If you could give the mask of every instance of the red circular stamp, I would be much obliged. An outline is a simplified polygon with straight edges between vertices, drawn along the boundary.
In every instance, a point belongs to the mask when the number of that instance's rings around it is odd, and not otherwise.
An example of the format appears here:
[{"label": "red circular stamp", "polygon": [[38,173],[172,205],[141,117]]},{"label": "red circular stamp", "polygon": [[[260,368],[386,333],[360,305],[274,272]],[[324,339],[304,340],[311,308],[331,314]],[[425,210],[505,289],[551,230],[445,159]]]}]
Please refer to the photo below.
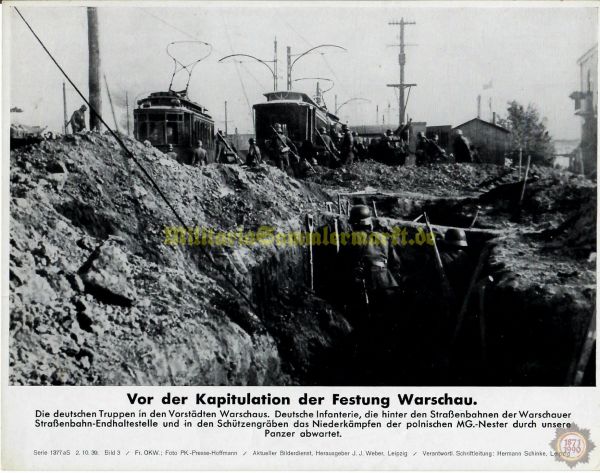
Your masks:
[{"label": "red circular stamp", "polygon": [[555,437],[550,443],[555,455],[556,460],[566,462],[570,467],[574,467],[578,463],[587,463],[589,460],[589,452],[595,448],[595,446],[588,436],[590,436],[589,429],[580,429],[576,424],[572,424],[570,428],[557,428]]}]

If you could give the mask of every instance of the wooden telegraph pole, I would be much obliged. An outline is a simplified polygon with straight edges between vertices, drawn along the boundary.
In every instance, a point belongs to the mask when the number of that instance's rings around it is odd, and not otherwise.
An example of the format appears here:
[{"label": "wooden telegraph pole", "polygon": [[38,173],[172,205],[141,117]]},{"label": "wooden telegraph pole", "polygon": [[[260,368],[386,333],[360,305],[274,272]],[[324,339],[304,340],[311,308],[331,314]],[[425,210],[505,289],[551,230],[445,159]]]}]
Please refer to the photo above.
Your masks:
[{"label": "wooden telegraph pole", "polygon": [[[88,33],[89,69],[89,101],[93,109],[100,115],[102,108],[101,95],[101,78],[100,55],[99,44],[98,15],[97,8],[93,7],[87,7]],[[90,110],[90,130],[101,130],[101,124],[99,117]]]},{"label": "wooden telegraph pole", "polygon": [[66,86],[64,82],[63,82],[62,86],[63,100],[63,134],[67,134],[67,125],[68,121],[67,116],[67,111],[66,90]]},{"label": "wooden telegraph pole", "polygon": [[[416,86],[416,84],[405,84],[405,74],[404,69],[406,62],[405,46],[410,46],[405,43],[404,34],[405,26],[410,25],[414,25],[417,23],[410,21],[405,21],[403,17],[400,21],[390,21],[388,24],[392,26],[399,26],[399,44],[391,45],[394,46],[399,47],[399,54],[398,58],[399,62],[399,84],[389,84],[386,86],[397,88],[399,92],[398,96],[399,114],[399,125],[406,122],[406,112],[405,89]],[[388,113],[388,120],[391,124],[390,118]]]}]

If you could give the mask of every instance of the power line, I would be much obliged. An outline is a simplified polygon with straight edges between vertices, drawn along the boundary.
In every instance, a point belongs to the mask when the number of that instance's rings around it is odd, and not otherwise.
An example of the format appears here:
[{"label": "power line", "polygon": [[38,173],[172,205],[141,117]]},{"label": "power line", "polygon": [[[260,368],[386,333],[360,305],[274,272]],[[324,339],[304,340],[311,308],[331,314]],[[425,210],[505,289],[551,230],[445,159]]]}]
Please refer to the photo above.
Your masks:
[{"label": "power line", "polygon": [[[249,109],[249,113],[252,119],[253,126],[254,128],[254,115],[252,112],[252,106],[248,97],[245,86],[240,73],[238,65],[234,61],[234,64],[242,89],[245,98]],[[233,48],[225,17],[221,12],[221,17],[225,30],[231,52],[233,54]]]}]

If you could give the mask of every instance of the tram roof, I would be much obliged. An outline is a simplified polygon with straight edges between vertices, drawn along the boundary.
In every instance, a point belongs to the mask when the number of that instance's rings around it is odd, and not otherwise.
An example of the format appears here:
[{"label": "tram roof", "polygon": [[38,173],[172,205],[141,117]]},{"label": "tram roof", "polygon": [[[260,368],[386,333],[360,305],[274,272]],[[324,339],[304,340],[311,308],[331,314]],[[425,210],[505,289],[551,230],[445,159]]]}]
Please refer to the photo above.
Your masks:
[{"label": "tram roof", "polygon": [[[146,110],[151,109],[165,109],[182,108],[193,111],[202,115],[209,119],[213,118],[207,113],[207,109],[198,103],[192,101],[181,93],[173,91],[167,91],[165,92],[155,92],[151,93],[145,98],[138,100],[137,104],[138,106],[145,102],[150,102],[150,108],[146,108]],[[179,100],[179,105],[173,105],[172,100]]]},{"label": "tram roof", "polygon": [[305,103],[314,107],[320,110],[334,120],[339,122],[339,118],[322,106],[318,104],[309,96],[303,92],[291,91],[276,91],[263,94],[267,99],[267,103],[255,104],[255,106],[263,106],[272,103]]}]

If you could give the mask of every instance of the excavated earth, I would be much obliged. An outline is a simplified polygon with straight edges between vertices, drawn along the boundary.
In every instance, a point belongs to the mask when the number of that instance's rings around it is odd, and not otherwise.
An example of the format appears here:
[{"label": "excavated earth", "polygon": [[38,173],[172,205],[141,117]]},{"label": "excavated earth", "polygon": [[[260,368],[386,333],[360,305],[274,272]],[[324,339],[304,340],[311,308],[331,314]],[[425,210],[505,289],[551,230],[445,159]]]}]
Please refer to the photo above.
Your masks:
[{"label": "excavated earth", "polygon": [[[267,224],[276,232],[303,231],[307,212],[314,216],[317,226],[331,225],[336,214],[326,211],[326,202],[341,203],[376,202],[380,227],[422,224],[409,222],[427,210],[437,231],[449,226],[468,227],[477,213],[476,225],[467,232],[477,251],[489,246],[486,268],[493,281],[486,291],[486,341],[471,344],[476,357],[457,357],[454,379],[427,380],[427,365],[422,378],[390,378],[384,366],[379,377],[363,377],[348,366],[357,333],[344,316],[343,306],[319,281],[336,270],[315,249],[314,270],[318,290],[308,291],[310,278],[309,251],[304,247],[269,244],[207,248],[192,244],[183,233],[178,245],[170,241],[164,227],[182,226],[143,171],[123,153],[114,138],[96,132],[66,136],[11,151],[10,304],[10,379],[13,384],[125,385],[129,384],[178,385],[400,384],[568,384],[567,375],[582,346],[595,305],[596,183],[564,172],[534,167],[530,173],[524,200],[518,205],[521,189],[517,170],[488,165],[453,165],[389,167],[373,162],[355,164],[347,169],[323,170],[305,179],[296,180],[268,165],[253,168],[213,164],[199,169],[183,165],[128,138],[127,145],[189,228],[252,232]],[[400,259],[418,261],[422,256],[399,247]],[[400,327],[415,314],[400,314],[396,325]],[[463,336],[468,337],[475,319],[468,319]],[[423,332],[424,346],[436,339]],[[343,215],[339,222],[343,229],[347,224]],[[396,364],[392,356],[382,363]]]}]

